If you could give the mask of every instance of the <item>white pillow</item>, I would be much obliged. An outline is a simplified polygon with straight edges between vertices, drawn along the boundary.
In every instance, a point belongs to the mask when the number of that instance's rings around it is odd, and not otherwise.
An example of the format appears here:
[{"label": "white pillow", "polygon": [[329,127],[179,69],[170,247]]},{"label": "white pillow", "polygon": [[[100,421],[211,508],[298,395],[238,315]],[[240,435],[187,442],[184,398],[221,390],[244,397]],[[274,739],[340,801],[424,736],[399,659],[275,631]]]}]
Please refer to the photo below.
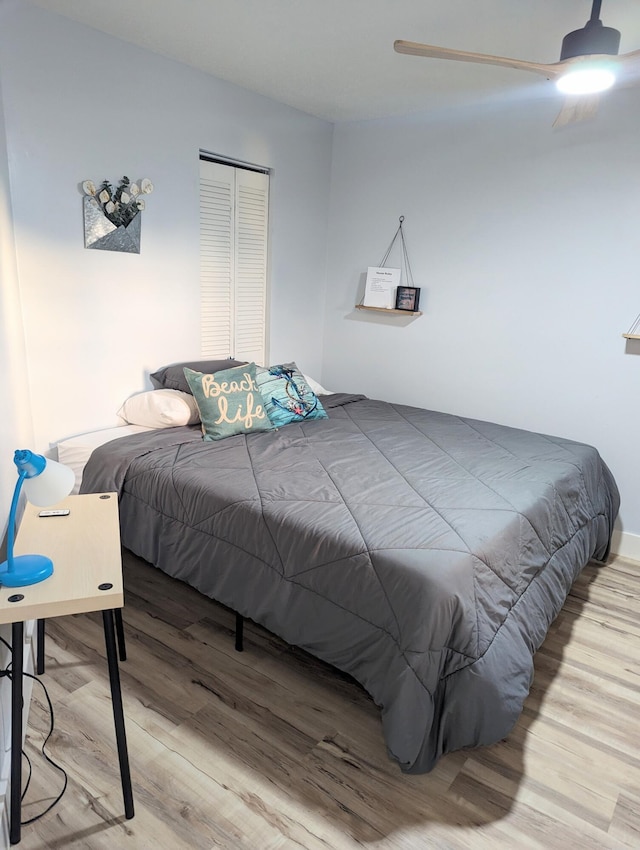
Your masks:
[{"label": "white pillow", "polygon": [[328,395],[333,394],[332,391],[328,390],[323,387],[316,381],[308,375],[304,374],[303,376],[307,384],[312,391],[317,395]]},{"label": "white pillow", "polygon": [[118,412],[118,416],[131,424],[154,428],[174,427],[184,425],[197,424],[200,420],[197,405],[193,396],[182,391],[164,388],[136,394],[125,401]]}]

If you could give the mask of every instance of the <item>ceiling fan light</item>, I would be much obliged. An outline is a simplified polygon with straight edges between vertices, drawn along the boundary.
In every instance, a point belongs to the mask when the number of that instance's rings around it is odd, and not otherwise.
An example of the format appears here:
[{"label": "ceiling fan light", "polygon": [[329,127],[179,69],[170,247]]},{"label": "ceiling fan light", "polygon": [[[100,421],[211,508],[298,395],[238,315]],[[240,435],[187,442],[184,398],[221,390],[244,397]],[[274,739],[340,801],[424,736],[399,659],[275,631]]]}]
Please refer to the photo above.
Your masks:
[{"label": "ceiling fan light", "polygon": [[604,91],[610,88],[615,83],[615,75],[611,69],[600,67],[589,67],[570,70],[556,81],[556,85],[559,91],[565,94],[571,94],[575,95],[586,94],[592,94]]}]

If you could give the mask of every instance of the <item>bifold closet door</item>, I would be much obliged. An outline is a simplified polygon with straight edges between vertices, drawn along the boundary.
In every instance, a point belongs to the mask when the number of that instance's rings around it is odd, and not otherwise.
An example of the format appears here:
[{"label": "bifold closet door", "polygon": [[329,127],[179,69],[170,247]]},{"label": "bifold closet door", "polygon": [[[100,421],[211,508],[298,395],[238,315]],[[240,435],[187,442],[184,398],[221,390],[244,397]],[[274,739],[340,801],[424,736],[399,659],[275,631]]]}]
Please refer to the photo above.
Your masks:
[{"label": "bifold closet door", "polygon": [[200,163],[201,279],[201,352],[204,357],[223,358],[229,356],[262,364],[266,363],[268,210],[269,174],[202,159]]}]

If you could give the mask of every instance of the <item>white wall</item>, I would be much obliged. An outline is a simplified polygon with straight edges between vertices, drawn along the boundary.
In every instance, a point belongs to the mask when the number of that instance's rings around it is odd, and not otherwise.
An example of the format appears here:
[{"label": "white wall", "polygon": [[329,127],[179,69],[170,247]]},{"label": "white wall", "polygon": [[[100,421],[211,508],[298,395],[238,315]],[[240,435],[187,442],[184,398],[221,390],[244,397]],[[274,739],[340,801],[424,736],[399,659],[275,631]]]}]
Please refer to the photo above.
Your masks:
[{"label": "white wall", "polygon": [[[622,493],[621,528],[640,535],[640,485],[637,436],[640,419],[640,350],[621,339],[640,310],[638,254],[640,167],[640,128],[639,89],[610,94],[596,120],[556,131],[550,128],[557,108],[549,101],[483,107],[429,117],[420,114],[398,119],[336,125],[334,143],[323,385],[568,437],[596,445],[617,478]],[[367,266],[379,264],[402,214],[406,216],[404,227],[415,284],[421,287],[424,316],[411,320],[353,311]]]},{"label": "white wall", "polygon": [[[0,16],[0,71],[3,81],[19,275],[24,309],[36,447],[45,450],[51,442],[75,433],[116,424],[115,411],[128,395],[148,386],[147,373],[169,362],[199,357],[198,202],[198,150],[202,149],[273,168],[271,187],[271,360],[294,359],[312,375],[321,371],[322,329],[316,317],[322,312],[332,125],[16,0],[3,0]],[[143,214],[140,255],[84,249],[81,182],[86,179],[117,181],[124,173],[132,179],[149,177],[156,187]]]},{"label": "white wall", "polygon": [[0,396],[3,400],[2,413],[0,420],[0,540],[4,537],[7,517],[14,487],[17,479],[16,468],[12,462],[13,453],[16,448],[29,447],[33,438],[29,406],[28,381],[20,296],[17,273],[6,138],[1,79],[0,77]]}]

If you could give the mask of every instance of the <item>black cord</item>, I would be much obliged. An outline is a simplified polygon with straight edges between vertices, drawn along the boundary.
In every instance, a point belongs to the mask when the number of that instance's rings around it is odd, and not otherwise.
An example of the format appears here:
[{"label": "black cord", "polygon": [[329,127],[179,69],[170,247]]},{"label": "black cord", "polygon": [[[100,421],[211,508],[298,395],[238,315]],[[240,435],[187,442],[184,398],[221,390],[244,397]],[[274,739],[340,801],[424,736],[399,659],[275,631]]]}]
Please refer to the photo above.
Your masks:
[{"label": "black cord", "polygon": [[[49,709],[50,715],[50,728],[41,748],[41,752],[48,763],[62,774],[64,778],[63,786],[58,795],[45,810],[27,820],[21,822],[21,825],[28,825],[39,819],[49,812],[60,800],[65,793],[68,783],[68,776],[63,767],[56,762],[46,753],[45,748],[54,730],[54,712],[52,703],[49,694],[45,685],[37,676],[25,672],[24,675],[39,683],[43,689]],[[24,799],[31,777],[31,770],[21,798]],[[23,754],[27,757],[30,767],[32,767],[28,756],[23,749]]]},{"label": "black cord", "polygon": [[[21,821],[21,827],[30,824],[41,818],[46,814],[60,801],[66,790],[68,783],[68,775],[62,766],[58,764],[46,753],[45,748],[54,730],[54,712],[52,703],[47,689],[45,685],[37,676],[23,671],[23,675],[28,677],[39,683],[43,689],[49,709],[50,717],[50,725],[48,733],[41,747],[41,753],[49,764],[62,773],[64,780],[62,789],[58,795],[44,811],[24,821]],[[22,803],[29,787],[32,776],[32,763],[27,753],[22,748],[21,753],[27,760],[29,768],[29,773],[23,790],[21,796]],[[0,672],[0,677],[5,677],[12,678],[11,661],[8,666]],[[0,641],[12,652],[12,647],[4,638],[0,637]]]},{"label": "black cord", "polygon": [[26,758],[28,765],[29,769],[29,773],[26,782],[22,791],[21,800],[21,804],[24,799],[31,781],[32,775],[32,764],[30,759],[26,751],[23,748],[21,751],[22,755]]}]

